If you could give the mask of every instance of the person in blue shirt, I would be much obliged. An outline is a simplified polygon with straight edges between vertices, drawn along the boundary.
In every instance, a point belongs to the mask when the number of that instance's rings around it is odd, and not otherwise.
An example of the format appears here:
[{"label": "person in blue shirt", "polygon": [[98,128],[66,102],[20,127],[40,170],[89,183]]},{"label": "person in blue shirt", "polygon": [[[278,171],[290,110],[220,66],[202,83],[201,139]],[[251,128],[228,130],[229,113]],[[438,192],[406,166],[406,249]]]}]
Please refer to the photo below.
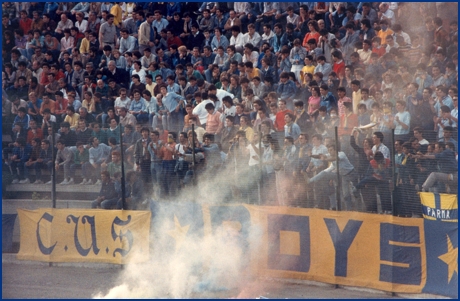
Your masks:
[{"label": "person in blue shirt", "polygon": [[442,142],[437,142],[435,145],[435,154],[419,154],[415,155],[415,158],[420,159],[433,159],[437,161],[439,168],[439,172],[432,172],[425,181],[422,186],[423,191],[428,192],[437,182],[438,184],[436,188],[437,192],[441,193],[445,191],[445,186],[440,184],[448,184],[451,189],[451,193],[457,194],[458,184],[458,167],[455,152],[449,148],[446,147],[446,143]]},{"label": "person in blue shirt", "polygon": [[286,113],[284,117],[285,123],[284,129],[285,133],[285,137],[292,137],[294,140],[295,143],[299,137],[301,133],[300,127],[295,123],[294,124],[295,118],[294,114],[290,113]]},{"label": "person in blue shirt", "polygon": [[143,124],[148,122],[149,120],[149,116],[148,111],[147,104],[144,98],[141,97],[141,92],[138,90],[134,90],[133,93],[134,98],[130,105],[129,112],[135,116],[137,120],[137,122]]},{"label": "person in blue shirt", "polygon": [[160,89],[160,92],[163,96],[162,102],[169,113],[169,123],[168,130],[177,132],[183,128],[184,116],[183,110],[185,107],[186,102],[184,98],[180,95],[174,92],[168,92],[166,86],[162,86]]},{"label": "person in blue shirt", "polygon": [[18,114],[14,119],[12,129],[14,129],[14,125],[17,123],[22,123],[25,130],[28,130],[29,126],[30,117],[27,113],[27,112],[26,108],[22,107],[21,106],[18,110]]},{"label": "person in blue shirt", "polygon": [[214,30],[214,36],[212,39],[211,43],[211,47],[215,53],[219,47],[220,46],[222,46],[224,50],[225,48],[226,50],[229,45],[229,42],[226,36],[222,35],[222,29],[221,29],[218,27],[217,26]]},{"label": "person in blue shirt", "polygon": [[14,179],[12,183],[15,184],[21,183],[25,179],[24,170],[25,163],[28,161],[32,150],[31,146],[27,145],[26,140],[22,137],[20,137],[15,140],[13,151],[13,155],[11,159],[11,169],[12,175]]},{"label": "person in blue shirt", "polygon": [[294,109],[293,100],[297,91],[296,85],[293,81],[289,79],[289,76],[287,72],[282,72],[280,76],[280,82],[277,88],[277,92],[280,97],[280,99],[282,99],[286,101],[287,108],[291,110],[291,111]]},{"label": "person in blue shirt", "polygon": [[328,114],[332,108],[337,108],[337,101],[336,99],[330,91],[329,93],[329,88],[327,84],[322,84],[320,87],[320,96],[321,100],[320,102],[320,106],[325,106],[327,109]]}]

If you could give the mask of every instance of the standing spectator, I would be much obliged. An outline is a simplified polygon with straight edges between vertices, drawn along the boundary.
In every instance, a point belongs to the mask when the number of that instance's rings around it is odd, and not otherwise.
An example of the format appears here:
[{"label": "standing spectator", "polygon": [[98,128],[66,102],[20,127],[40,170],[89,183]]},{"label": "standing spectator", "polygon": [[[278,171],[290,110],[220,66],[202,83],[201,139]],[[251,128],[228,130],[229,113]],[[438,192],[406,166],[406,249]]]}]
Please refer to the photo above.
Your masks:
[{"label": "standing spectator", "polygon": [[107,45],[111,46],[112,50],[114,48],[117,41],[117,32],[116,27],[117,27],[114,23],[114,15],[110,14],[106,16],[108,21],[101,25],[99,32],[99,36],[100,50],[101,50]]},{"label": "standing spectator", "polygon": [[139,50],[142,54],[146,48],[150,48],[151,49],[155,47],[154,45],[156,37],[157,32],[156,34],[153,24],[154,18],[154,14],[150,13],[147,13],[146,19],[141,25],[140,23],[138,34]]}]

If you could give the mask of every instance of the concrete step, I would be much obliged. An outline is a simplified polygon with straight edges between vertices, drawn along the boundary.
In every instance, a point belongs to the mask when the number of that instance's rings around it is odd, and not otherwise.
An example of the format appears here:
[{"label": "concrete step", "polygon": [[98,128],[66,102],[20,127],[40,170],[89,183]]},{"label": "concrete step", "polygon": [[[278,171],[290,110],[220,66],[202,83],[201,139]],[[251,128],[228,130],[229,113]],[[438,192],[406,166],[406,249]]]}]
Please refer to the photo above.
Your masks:
[{"label": "concrete step", "polygon": [[[42,199],[38,200],[26,199],[2,199],[2,214],[16,214],[18,208],[32,210],[40,208],[52,208],[52,199]],[[79,200],[68,200],[56,199],[56,208],[76,208],[91,209],[91,202],[95,199]]]},{"label": "concrete step", "polygon": [[[101,185],[81,185],[77,184],[69,185],[62,185],[56,184],[56,192],[87,192],[92,193],[96,192],[97,193],[100,191]],[[6,187],[6,191],[22,191],[43,192],[51,192],[52,185],[40,184],[11,184]]]},{"label": "concrete step", "polygon": [[[10,184],[6,186],[5,194],[7,198],[14,199],[51,199],[51,195],[52,185],[40,184]],[[100,191],[101,185],[62,185],[56,184],[56,198],[65,200],[80,199],[95,199]]]}]

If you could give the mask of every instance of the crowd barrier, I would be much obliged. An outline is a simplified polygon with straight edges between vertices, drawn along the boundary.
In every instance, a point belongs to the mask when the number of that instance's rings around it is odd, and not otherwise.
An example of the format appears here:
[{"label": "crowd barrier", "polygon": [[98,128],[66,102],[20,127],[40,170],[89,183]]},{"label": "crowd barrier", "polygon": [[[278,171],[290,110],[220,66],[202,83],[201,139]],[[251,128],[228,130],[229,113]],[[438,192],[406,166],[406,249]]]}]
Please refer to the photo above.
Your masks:
[{"label": "crowd barrier", "polygon": [[204,205],[191,202],[152,202],[150,211],[117,211],[60,209],[18,210],[21,230],[21,244],[17,259],[62,262],[76,261],[97,262],[108,262],[120,264],[148,261],[149,245],[153,256],[156,242],[162,241],[173,252],[187,247],[187,237],[193,237],[193,242],[213,234],[234,233],[230,236],[245,256],[248,267],[255,275],[271,277],[311,280],[342,285],[364,287],[399,293],[428,293],[458,298],[458,244],[457,195],[422,193],[421,198],[426,218],[401,218],[393,216],[355,212],[343,212],[314,209],[244,205]]}]

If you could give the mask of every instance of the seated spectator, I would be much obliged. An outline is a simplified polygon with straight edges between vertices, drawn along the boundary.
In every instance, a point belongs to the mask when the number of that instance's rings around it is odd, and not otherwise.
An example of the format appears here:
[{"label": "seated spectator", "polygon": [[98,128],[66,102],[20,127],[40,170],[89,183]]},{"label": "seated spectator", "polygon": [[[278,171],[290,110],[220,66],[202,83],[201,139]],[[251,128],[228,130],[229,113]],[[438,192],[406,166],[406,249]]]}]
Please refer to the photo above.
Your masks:
[{"label": "seated spectator", "polygon": [[117,208],[121,209],[122,208],[128,210],[138,210],[147,209],[147,203],[144,195],[143,182],[138,180],[138,176],[137,172],[133,171],[129,171],[126,175],[126,195],[125,204],[126,208],[123,208],[123,203],[121,198],[117,204]]},{"label": "seated spectator", "polygon": [[[118,194],[115,188],[115,182],[111,179],[108,171],[102,171],[100,175],[101,175],[101,188],[98,196],[91,204],[91,208],[93,209],[97,208],[108,209],[107,207],[111,207],[113,203],[118,201]],[[104,201],[104,206],[101,205]]]},{"label": "seated spectator", "polygon": [[51,174],[52,166],[53,163],[52,150],[50,146],[50,141],[45,139],[41,140],[41,148],[39,156],[37,159],[29,168],[33,168],[35,172],[35,176],[36,180],[33,184],[43,184],[41,172],[42,172],[42,169],[47,169],[50,174]]},{"label": "seated spectator", "polygon": [[[80,184],[81,185],[82,185],[86,184],[87,180],[89,177],[89,173],[86,167],[85,163],[90,161],[89,160],[89,152],[85,145],[84,140],[79,140],[76,144],[76,149],[74,152],[74,157],[73,162],[70,166],[70,171],[72,175],[75,175],[77,169],[81,169],[83,180]],[[70,183],[68,184],[72,184],[74,183]],[[82,167],[85,166],[85,168]]]},{"label": "seated spectator", "polygon": [[87,142],[88,140],[92,135],[92,129],[88,127],[88,123],[84,120],[80,119],[78,122],[78,126],[76,130],[75,131],[77,139],[77,141],[80,141]]},{"label": "seated spectator", "polygon": [[[74,154],[70,147],[66,147],[65,140],[58,140],[56,145],[58,150],[56,155],[55,164],[55,169],[57,173],[61,167],[63,167],[64,173],[64,180],[58,184],[63,185],[75,184],[74,183],[73,175],[70,174],[70,167],[74,159]],[[45,184],[51,184],[53,180],[51,180]]]},{"label": "seated spectator", "polygon": [[101,164],[106,161],[111,152],[111,148],[107,145],[103,143],[99,143],[99,140],[95,137],[91,137],[88,141],[91,147],[89,150],[89,161],[82,166],[88,170],[88,175],[89,179],[85,184],[90,186],[93,182],[95,186],[101,184],[101,179],[98,179],[97,174],[100,174],[101,168]]},{"label": "seated spectator", "polygon": [[[61,123],[60,136],[61,134],[60,139],[63,143],[64,145],[69,147],[71,146],[75,146],[75,145],[77,142],[77,135],[74,131],[70,129],[70,124],[67,122],[65,121]],[[48,132],[48,134],[51,134],[49,131]]]},{"label": "seated spectator", "polygon": [[29,179],[26,178],[25,171],[25,165],[29,160],[32,151],[32,147],[28,145],[23,137],[20,137],[15,139],[10,165],[13,178],[12,184],[16,184],[20,183],[23,184],[30,183]]},{"label": "seated spectator", "polygon": [[[29,129],[27,133],[27,138],[26,142],[27,144],[31,144],[33,139],[37,138],[41,140],[43,139],[43,132],[41,128],[38,128],[37,123],[35,120],[31,119],[29,122]],[[40,146],[40,143],[38,143],[38,146]]]}]

